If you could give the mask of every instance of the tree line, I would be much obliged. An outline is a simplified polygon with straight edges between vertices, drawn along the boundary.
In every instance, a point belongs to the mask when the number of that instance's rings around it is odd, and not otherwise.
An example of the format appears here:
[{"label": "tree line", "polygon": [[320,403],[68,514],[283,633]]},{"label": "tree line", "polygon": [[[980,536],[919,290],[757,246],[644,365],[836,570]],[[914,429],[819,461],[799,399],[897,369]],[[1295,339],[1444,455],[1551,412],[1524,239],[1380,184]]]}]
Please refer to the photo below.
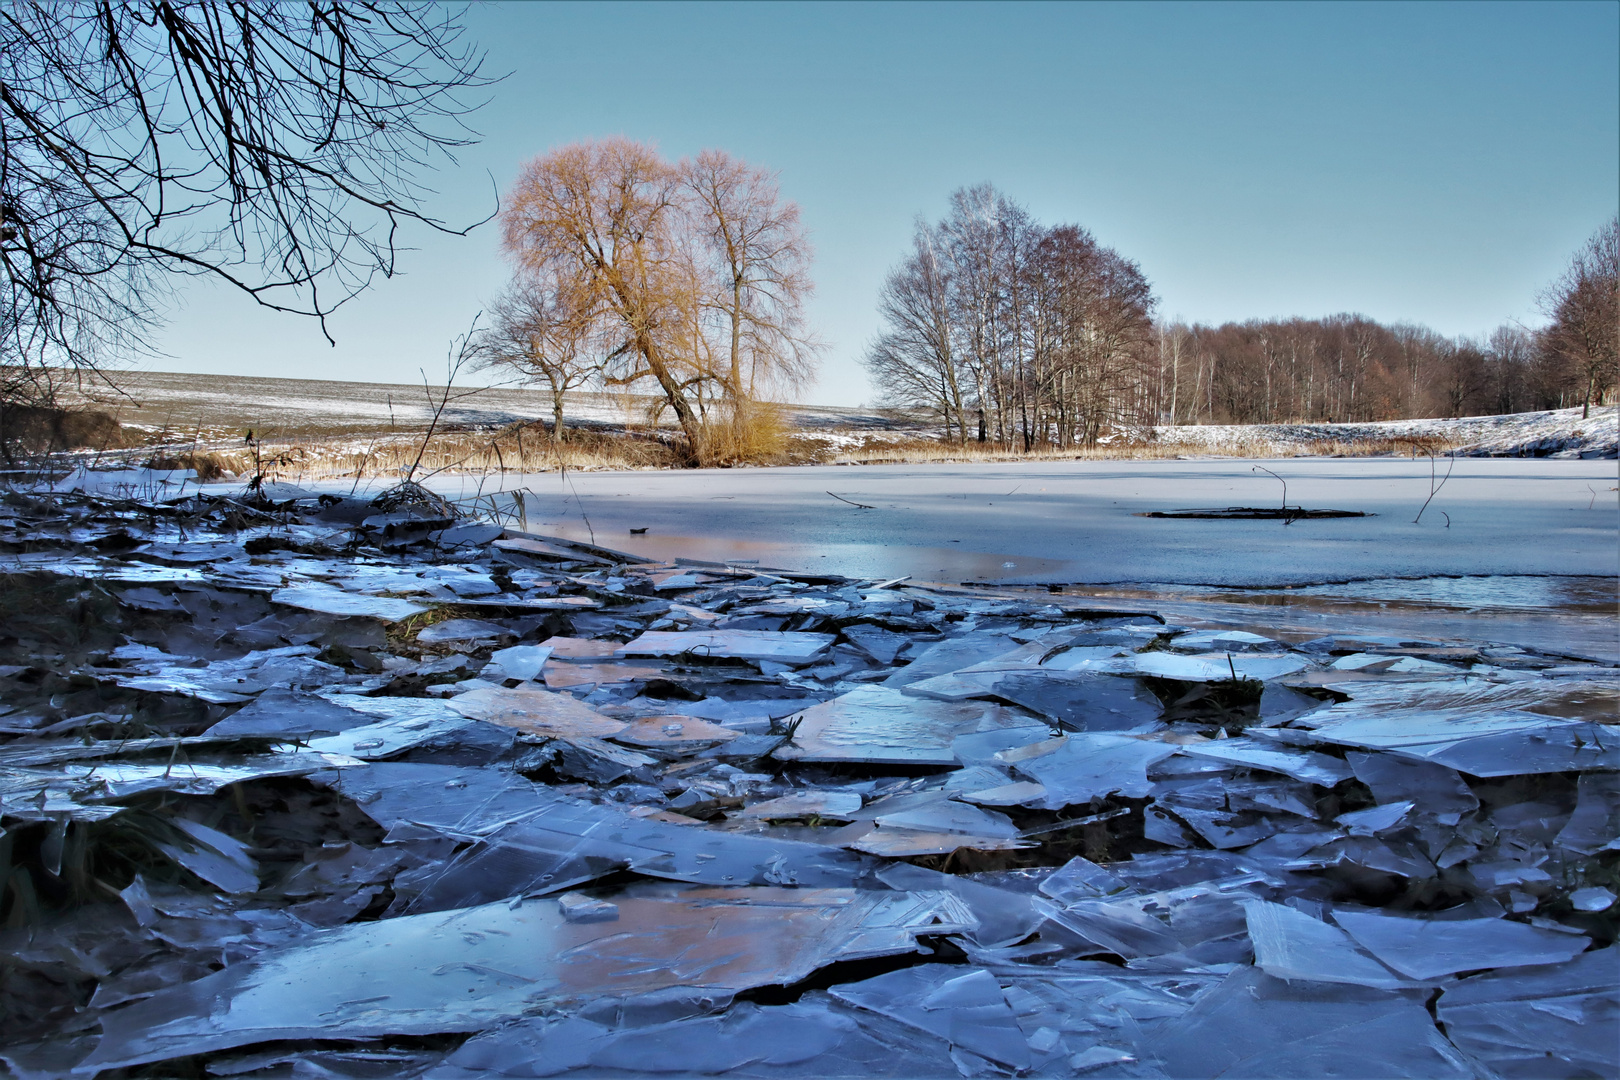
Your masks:
[{"label": "tree line", "polygon": [[[8,407],[52,403],[59,382],[140,353],[176,282],[197,275],[227,283],[264,306],[322,319],[378,277],[394,273],[398,228],[412,225],[462,233],[427,214],[422,174],[473,137],[463,125],[483,87],[482,53],[462,40],[460,9],[383,0],[312,0],[278,5],[102,0],[67,6],[20,0],[0,11],[0,391],[0,443]],[[1610,401],[1616,387],[1617,224],[1605,224],[1541,298],[1545,328],[1504,327],[1478,342],[1352,315],[1203,326],[1157,320],[1157,300],[1140,266],[1075,224],[1046,225],[989,184],[956,191],[943,220],[921,222],[877,298],[884,326],[864,358],[886,402],[930,413],[948,438],[1019,446],[1092,444],[1108,432],[1145,424],[1367,419],[1519,410]],[[779,194],[774,175],[714,149],[676,163],[624,138],[553,149],[527,165],[499,211],[513,278],[476,345],[480,357],[552,389],[558,434],[564,393],[586,385],[652,389],[659,410],[673,414],[697,465],[753,456],[773,399],[812,380],[819,346],[804,321],[811,249],[796,206]]]},{"label": "tree line", "polygon": [[1616,351],[1617,305],[1617,221],[1608,222],[1576,253],[1563,275],[1538,299],[1550,322],[1540,330],[1507,323],[1483,339],[1451,338],[1413,324],[1384,325],[1360,315],[1261,320],[1211,326],[1155,319],[1156,299],[1139,266],[1074,225],[1045,226],[989,184],[955,191],[944,219],[916,224],[910,248],[886,278],[878,299],[883,328],[868,350],[864,362],[887,404],[930,414],[946,438],[1024,448],[1093,444],[1105,433],[1168,424],[1362,421],[1503,413],[1601,403],[1613,395],[1620,369]]}]

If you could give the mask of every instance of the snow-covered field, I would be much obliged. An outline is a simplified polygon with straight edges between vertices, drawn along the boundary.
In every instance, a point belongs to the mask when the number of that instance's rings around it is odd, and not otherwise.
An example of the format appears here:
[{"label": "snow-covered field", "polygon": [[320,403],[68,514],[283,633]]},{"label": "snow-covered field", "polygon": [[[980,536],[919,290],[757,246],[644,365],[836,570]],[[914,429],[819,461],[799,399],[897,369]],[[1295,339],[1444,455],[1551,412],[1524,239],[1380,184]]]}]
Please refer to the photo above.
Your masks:
[{"label": "snow-covered field", "polygon": [[1457,448],[1455,452],[1465,456],[1519,456],[1573,458],[1615,458],[1620,440],[1620,406],[1596,406],[1584,420],[1581,408],[1482,417],[1404,420],[1350,424],[1285,424],[1238,426],[1223,425],[1160,427],[1154,429],[1155,441],[1213,453],[1244,451],[1286,455],[1302,446],[1327,443],[1427,441]]},{"label": "snow-covered field", "polygon": [[[250,430],[275,438],[314,439],[416,433],[427,427],[443,388],[408,385],[124,371],[119,377],[126,397],[100,395],[101,405],[127,426],[188,440],[200,434],[204,443]],[[1112,435],[1105,442],[1140,445],[1144,434],[1151,445],[1141,456],[1294,456],[1318,454],[1424,452],[1424,448],[1454,451],[1464,456],[1588,458],[1615,458],[1620,447],[1620,406],[1598,406],[1584,419],[1579,408],[1498,416],[1332,424],[1158,426],[1144,433]],[[936,433],[918,422],[878,410],[790,404],[784,410],[795,435],[832,453],[854,451],[876,439],[929,440]],[[536,389],[512,387],[457,387],[440,420],[441,428],[489,430],[552,416],[551,396]],[[564,413],[571,424],[614,430],[672,425],[671,415],[653,416],[655,400],[646,396],[570,393]],[[1133,456],[1125,444],[1119,456]]]},{"label": "snow-covered field", "polygon": [[[195,432],[239,432],[249,429],[272,435],[292,434],[312,437],[424,429],[433,417],[433,404],[445,393],[442,386],[390,384],[129,371],[117,375],[126,398],[103,392],[95,398],[123,424],[149,431],[169,431],[188,438]],[[551,395],[529,387],[453,387],[440,423],[459,428],[488,428],[552,417]],[[652,397],[570,392],[565,411],[568,422],[613,427],[647,424]],[[806,429],[892,426],[893,421],[868,410],[789,405],[792,423]],[[666,427],[673,424],[667,412],[659,421]]]}]

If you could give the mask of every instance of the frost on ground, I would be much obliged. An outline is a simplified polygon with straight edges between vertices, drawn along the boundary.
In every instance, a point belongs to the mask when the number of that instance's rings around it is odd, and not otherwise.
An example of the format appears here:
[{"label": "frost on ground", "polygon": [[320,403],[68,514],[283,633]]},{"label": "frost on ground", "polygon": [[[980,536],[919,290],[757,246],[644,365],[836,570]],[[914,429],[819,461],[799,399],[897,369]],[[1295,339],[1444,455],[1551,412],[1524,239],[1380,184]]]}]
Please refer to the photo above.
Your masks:
[{"label": "frost on ground", "polygon": [[1620,1063],[1618,668],[1495,642],[1170,622],[1123,605],[708,563],[663,564],[447,513],[284,488],[249,496],[146,491],[123,496],[37,491],[0,497],[0,841],[4,855],[0,1057],[15,1077],[166,1075],[480,1078],[558,1076],[1612,1076]]},{"label": "frost on ground", "polygon": [[1387,443],[1411,442],[1419,454],[1423,443],[1449,449],[1460,456],[1587,458],[1615,458],[1620,440],[1620,406],[1596,406],[1584,420],[1580,408],[1482,417],[1407,420],[1346,424],[1288,424],[1233,426],[1161,426],[1153,429],[1153,441],[1160,445],[1181,445],[1207,453],[1238,452],[1286,456],[1302,447],[1322,444]]}]

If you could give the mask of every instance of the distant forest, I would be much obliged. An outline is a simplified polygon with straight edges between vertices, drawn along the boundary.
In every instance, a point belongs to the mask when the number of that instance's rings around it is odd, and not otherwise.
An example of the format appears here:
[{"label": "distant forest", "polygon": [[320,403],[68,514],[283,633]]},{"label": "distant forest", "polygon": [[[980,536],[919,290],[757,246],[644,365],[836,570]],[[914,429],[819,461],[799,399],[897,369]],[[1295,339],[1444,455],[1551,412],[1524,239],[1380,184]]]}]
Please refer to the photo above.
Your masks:
[{"label": "distant forest", "polygon": [[931,412],[950,438],[1021,446],[1091,444],[1108,432],[1160,424],[1338,422],[1505,413],[1604,403],[1616,390],[1620,221],[1604,225],[1538,299],[1549,324],[1538,329],[1506,324],[1483,339],[1449,338],[1418,324],[1385,325],[1355,314],[1206,325],[1156,320],[1157,300],[1139,266],[1073,225],[1046,226],[988,184],[955,191],[945,219],[918,223],[910,250],[885,280],[879,303],[885,328],[868,350],[865,363],[887,404]]}]

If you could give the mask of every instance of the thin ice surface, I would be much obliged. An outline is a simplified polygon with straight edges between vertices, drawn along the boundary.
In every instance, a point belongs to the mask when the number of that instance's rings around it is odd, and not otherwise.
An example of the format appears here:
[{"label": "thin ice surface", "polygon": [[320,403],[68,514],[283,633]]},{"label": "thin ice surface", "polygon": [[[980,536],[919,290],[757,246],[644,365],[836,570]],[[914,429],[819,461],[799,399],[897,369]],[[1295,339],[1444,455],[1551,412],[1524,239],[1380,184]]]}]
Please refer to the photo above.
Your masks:
[{"label": "thin ice surface", "polygon": [[913,951],[918,933],[950,933],[972,922],[950,894],[774,889],[672,889],[616,898],[620,918],[610,922],[569,922],[554,903],[500,904],[358,924],[329,932],[307,945],[270,952],[104,1016],[104,1039],[77,1072],[133,1065],[275,1039],[349,1038],[480,1030],[542,1006],[588,995],[641,993],[675,985],[734,991],[765,984],[792,984],[827,963]]},{"label": "thin ice surface", "polygon": [[1567,961],[1585,950],[1591,941],[1583,935],[1555,932],[1504,919],[1442,919],[1336,909],[1332,917],[1367,951],[1394,970],[1414,979],[1428,979],[1464,971],[1537,965]]},{"label": "thin ice surface", "polygon": [[855,689],[832,700],[807,709],[796,718],[798,726],[792,740],[774,753],[779,760],[814,762],[854,762],[903,765],[955,765],[959,761],[950,746],[956,735],[1004,727],[1024,726],[1028,723],[1001,707],[982,702],[947,703],[909,696],[898,690],[878,685]]},{"label": "thin ice surface", "polygon": [[689,654],[709,657],[766,660],[792,664],[809,662],[832,645],[836,639],[833,635],[809,633],[741,630],[679,631],[648,631],[615,651],[622,656],[674,656]]}]

